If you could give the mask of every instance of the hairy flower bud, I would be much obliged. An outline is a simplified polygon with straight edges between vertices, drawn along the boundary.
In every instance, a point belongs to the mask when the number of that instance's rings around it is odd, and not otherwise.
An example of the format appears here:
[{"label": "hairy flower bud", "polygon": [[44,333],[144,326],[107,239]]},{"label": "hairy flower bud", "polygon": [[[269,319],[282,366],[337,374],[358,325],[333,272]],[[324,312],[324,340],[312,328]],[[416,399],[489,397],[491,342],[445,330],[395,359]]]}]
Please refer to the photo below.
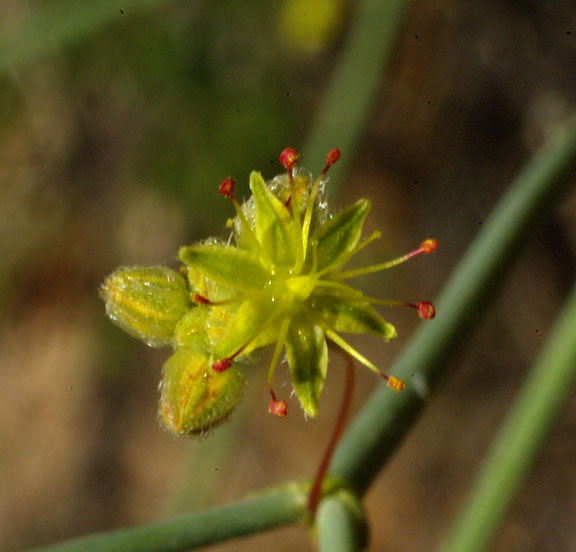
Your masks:
[{"label": "hairy flower bud", "polygon": [[169,431],[177,436],[204,433],[227,420],[229,416],[242,397],[245,385],[244,375],[237,367],[232,366],[223,372],[217,372],[210,367],[209,356],[202,348],[183,348],[177,350],[164,365],[159,412],[160,421]]},{"label": "hairy flower bud", "polygon": [[186,281],[176,272],[166,267],[149,267],[136,266],[121,268],[110,275],[101,286],[100,294],[105,302],[108,316],[126,332],[152,346],[159,346],[172,344],[176,324],[191,307]]}]

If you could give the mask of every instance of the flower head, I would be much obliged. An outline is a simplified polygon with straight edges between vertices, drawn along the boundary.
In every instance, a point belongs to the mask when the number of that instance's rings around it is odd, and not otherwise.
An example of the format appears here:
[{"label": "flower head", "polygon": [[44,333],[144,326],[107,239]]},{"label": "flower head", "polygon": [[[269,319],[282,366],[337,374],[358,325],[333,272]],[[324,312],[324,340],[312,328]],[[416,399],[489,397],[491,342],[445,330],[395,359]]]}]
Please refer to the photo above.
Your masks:
[{"label": "flower head", "polygon": [[[434,318],[433,304],[425,301],[416,304],[370,298],[346,282],[357,276],[390,268],[420,253],[431,253],[437,246],[437,240],[425,240],[418,249],[395,260],[367,267],[344,270],[350,259],[381,234],[376,232],[362,241],[362,229],[371,204],[364,198],[337,214],[329,214],[325,197],[328,170],[341,157],[337,148],[328,154],[324,169],[316,180],[296,166],[299,156],[293,148],[286,148],[279,157],[287,172],[268,182],[256,171],[250,175],[251,198],[241,205],[234,195],[234,181],[228,177],[220,186],[221,193],[232,201],[237,214],[232,222],[233,240],[228,243],[215,239],[180,248],[179,257],[183,265],[190,302],[185,313],[173,327],[170,343],[177,351],[165,367],[160,418],[174,433],[201,431],[226,417],[240,397],[244,382],[236,373],[238,365],[255,351],[274,344],[268,379],[271,398],[269,411],[281,418],[287,413],[286,401],[277,399],[272,385],[275,368],[283,352],[287,360],[295,392],[305,413],[313,418],[317,413],[319,400],[327,373],[329,340],[386,380],[390,388],[400,391],[405,386],[400,379],[388,376],[344,340],[342,333],[370,334],[386,341],[396,337],[396,329],[378,313],[373,305],[405,305],[416,309],[422,319]],[[216,390],[209,399],[186,386],[197,386],[199,378]],[[130,323],[115,315],[114,320],[129,331]],[[198,422],[181,421],[192,411]],[[222,388],[223,408],[214,407]],[[107,305],[115,300],[102,288]],[[197,414],[207,404],[208,417]],[[140,325],[134,335],[142,337],[144,333]],[[234,370],[234,377],[226,377],[229,370]]]}]

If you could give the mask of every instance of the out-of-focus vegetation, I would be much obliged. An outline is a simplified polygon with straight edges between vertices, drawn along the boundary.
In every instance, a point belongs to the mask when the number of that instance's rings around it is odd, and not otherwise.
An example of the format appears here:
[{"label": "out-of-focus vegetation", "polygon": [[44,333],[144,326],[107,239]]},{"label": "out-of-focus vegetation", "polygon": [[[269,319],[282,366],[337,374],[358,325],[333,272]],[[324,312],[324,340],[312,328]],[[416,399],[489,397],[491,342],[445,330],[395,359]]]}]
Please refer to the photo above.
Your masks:
[{"label": "out-of-focus vegetation", "polygon": [[[303,144],[341,48],[356,2],[340,0],[319,3],[326,11],[310,12],[301,1],[176,1],[64,3],[4,1],[0,9],[0,374],[1,549],[19,549],[94,531],[150,521],[173,513],[238,498],[261,486],[314,472],[341,393],[337,370],[333,369],[319,422],[304,422],[293,401],[291,416],[280,423],[266,415],[264,372],[255,365],[244,402],[233,422],[202,442],[175,442],[155,423],[158,378],[165,353],[144,350],[108,323],[96,293],[104,275],[120,264],[172,264],[178,245],[222,232],[230,206],[217,195],[217,185],[225,176],[235,176],[241,196],[253,167],[272,177],[280,170],[276,155],[285,146]],[[413,1],[388,77],[364,131],[361,147],[335,208],[360,195],[373,199],[372,225],[386,233],[373,258],[396,255],[431,234],[443,243],[432,268],[415,263],[384,280],[367,278],[382,296],[433,297],[510,179],[576,105],[576,31],[572,2],[485,2]],[[573,195],[553,220],[541,223],[531,237],[533,243],[472,343],[461,344],[460,371],[444,388],[367,499],[375,549],[431,550],[449,524],[508,405],[520,385],[575,274],[576,208]],[[516,506],[495,550],[566,550],[574,548],[576,449],[573,444],[574,409],[570,407]],[[405,313],[392,312],[402,338],[385,350],[371,343],[370,357],[388,365],[418,322]],[[257,539],[273,542],[276,550],[303,549],[308,537],[296,528]],[[361,405],[375,384],[369,373],[361,375],[355,403]],[[252,550],[252,541],[220,546],[217,550]],[[303,159],[304,164],[320,166],[322,159]]]}]

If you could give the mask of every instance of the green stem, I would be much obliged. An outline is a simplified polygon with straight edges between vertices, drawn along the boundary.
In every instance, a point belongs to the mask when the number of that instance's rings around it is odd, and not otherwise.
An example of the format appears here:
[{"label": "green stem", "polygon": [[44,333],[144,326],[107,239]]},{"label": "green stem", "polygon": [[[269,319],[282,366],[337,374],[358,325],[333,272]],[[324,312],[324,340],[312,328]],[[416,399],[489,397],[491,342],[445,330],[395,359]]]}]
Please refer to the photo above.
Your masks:
[{"label": "green stem", "polygon": [[523,170],[493,212],[445,287],[437,303],[437,317],[422,326],[395,364],[394,373],[408,382],[407,389],[401,393],[392,393],[384,387],[378,390],[345,434],[335,454],[329,474],[346,481],[361,493],[365,491],[415,421],[425,402],[427,390],[433,390],[439,383],[451,356],[462,347],[462,340],[489,303],[489,299],[507,268],[528,236],[537,218],[541,218],[562,196],[568,177],[573,176],[576,166],[576,120],[572,120],[561,137],[540,152]]},{"label": "green stem", "polygon": [[329,150],[334,147],[341,149],[345,154],[336,166],[331,169],[333,183],[338,184],[339,175],[344,175],[348,166],[355,157],[355,150],[384,76],[384,69],[391,59],[401,26],[400,24],[407,4],[406,0],[363,0],[358,3],[344,49],[336,67],[327,91],[319,108],[303,151],[304,162],[308,163],[325,157]]},{"label": "green stem", "polygon": [[365,525],[354,507],[337,495],[324,498],[319,507],[316,522],[319,552],[360,552],[365,549]]},{"label": "green stem", "polygon": [[563,405],[572,394],[576,380],[576,342],[574,338],[576,325],[576,286],[574,286],[570,299],[532,370],[529,378],[515,402],[486,460],[477,482],[444,545],[439,549],[443,552],[480,552],[490,544],[511,502],[530,469],[538,452],[542,447]]},{"label": "green stem", "polygon": [[[424,324],[396,364],[396,374],[410,381],[412,373],[417,376],[403,393],[393,393],[383,386],[374,396],[342,439],[332,462],[331,474],[336,480],[345,481],[358,492],[364,492],[390,456],[423,407],[425,397],[416,392],[418,378],[420,386],[436,387],[448,359],[461,345],[462,339],[480,312],[487,306],[489,292],[493,291],[507,265],[531,226],[560,199],[564,181],[573,174],[576,163],[576,122],[572,121],[563,137],[537,155],[520,175],[487,222],[485,229],[474,242],[445,289],[438,303],[438,315],[434,321]],[[257,532],[304,519],[306,514],[306,488],[292,484],[242,503],[195,514],[170,522],[98,535],[42,549],[56,551],[99,551],[104,550],[174,552]]]},{"label": "green stem", "polygon": [[38,549],[47,552],[100,552],[104,551],[125,552],[176,552],[189,550],[217,542],[261,532],[281,526],[298,522],[306,518],[307,492],[309,486],[296,483],[290,483],[272,489],[237,504],[221,507],[184,516],[170,521],[143,526],[123,529],[81,538]]}]

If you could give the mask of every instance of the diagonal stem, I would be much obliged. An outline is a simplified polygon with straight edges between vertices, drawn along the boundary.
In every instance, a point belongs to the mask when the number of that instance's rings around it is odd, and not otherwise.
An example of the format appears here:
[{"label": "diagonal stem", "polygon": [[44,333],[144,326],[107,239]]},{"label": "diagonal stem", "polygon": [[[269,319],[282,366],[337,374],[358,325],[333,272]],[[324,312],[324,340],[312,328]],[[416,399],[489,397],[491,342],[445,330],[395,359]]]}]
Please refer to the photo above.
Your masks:
[{"label": "diagonal stem", "polygon": [[296,523],[304,519],[306,514],[306,485],[299,483],[288,483],[267,490],[238,503],[190,514],[168,521],[96,534],[37,549],[46,552],[102,552],[106,551],[123,552],[167,552],[184,551],[241,536],[245,536],[285,525]]},{"label": "diagonal stem", "polygon": [[572,119],[558,138],[541,150],[523,170],[494,210],[446,285],[437,303],[437,315],[435,320],[422,326],[395,364],[392,371],[407,382],[407,389],[401,393],[391,393],[384,386],[376,392],[344,436],[335,454],[330,474],[349,482],[360,493],[365,492],[416,420],[424,406],[428,391],[433,391],[446,373],[448,360],[461,348],[463,340],[486,309],[506,271],[536,225],[535,221],[542,218],[563,196],[576,170],[576,119]]},{"label": "diagonal stem", "polygon": [[552,333],[536,362],[528,379],[511,409],[487,458],[470,496],[442,547],[440,552],[481,552],[491,543],[514,497],[533,464],[564,404],[572,396],[576,380],[576,341],[574,337],[576,325],[576,284],[567,304],[554,326]]}]

